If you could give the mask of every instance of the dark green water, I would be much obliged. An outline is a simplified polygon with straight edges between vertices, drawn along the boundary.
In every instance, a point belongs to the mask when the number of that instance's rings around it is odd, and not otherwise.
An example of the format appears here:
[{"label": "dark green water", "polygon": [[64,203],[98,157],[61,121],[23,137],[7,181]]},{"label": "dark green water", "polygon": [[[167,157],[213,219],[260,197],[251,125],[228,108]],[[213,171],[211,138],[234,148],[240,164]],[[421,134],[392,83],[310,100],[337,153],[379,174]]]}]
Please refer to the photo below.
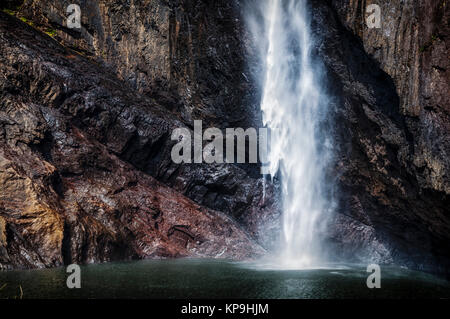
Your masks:
[{"label": "dark green water", "polygon": [[81,289],[68,289],[66,285],[67,275],[64,268],[21,271],[0,271],[0,289],[4,284],[8,284],[0,290],[0,298],[13,298],[20,295],[20,285],[23,291],[23,298],[234,298],[450,298],[450,284],[427,274],[394,267],[381,267],[381,289],[368,289],[366,285],[367,274],[365,265],[340,265],[327,269],[303,270],[264,270],[251,264],[212,260],[178,259],[180,260],[150,260],[81,266]]}]

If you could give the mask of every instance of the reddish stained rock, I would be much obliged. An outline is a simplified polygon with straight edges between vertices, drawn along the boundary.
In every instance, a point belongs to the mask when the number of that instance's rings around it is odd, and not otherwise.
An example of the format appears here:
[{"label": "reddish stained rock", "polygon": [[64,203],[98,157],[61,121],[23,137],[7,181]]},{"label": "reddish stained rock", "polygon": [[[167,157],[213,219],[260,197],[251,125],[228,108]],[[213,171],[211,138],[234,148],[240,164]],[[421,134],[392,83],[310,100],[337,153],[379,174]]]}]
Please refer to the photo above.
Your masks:
[{"label": "reddish stained rock", "polygon": [[168,257],[209,257],[245,259],[260,255],[265,252],[234,220],[222,213],[200,206],[180,193],[163,185],[152,177],[119,158],[118,154],[126,145],[121,143],[132,123],[126,124],[127,119],[138,117],[153,125],[149,133],[156,141],[161,129],[166,131],[178,122],[164,114],[154,101],[136,94],[112,74],[79,55],[73,57],[72,53],[18,20],[1,13],[0,59],[2,107],[0,111],[0,264],[2,268],[26,268],[58,266],[63,264],[100,262],[118,259]]}]

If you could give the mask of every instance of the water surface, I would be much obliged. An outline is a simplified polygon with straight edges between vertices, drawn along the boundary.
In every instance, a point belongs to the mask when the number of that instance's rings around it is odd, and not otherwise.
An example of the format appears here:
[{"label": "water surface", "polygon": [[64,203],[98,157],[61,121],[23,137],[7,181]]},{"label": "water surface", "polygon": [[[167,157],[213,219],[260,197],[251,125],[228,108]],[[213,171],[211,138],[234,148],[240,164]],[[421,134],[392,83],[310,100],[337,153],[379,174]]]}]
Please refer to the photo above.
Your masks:
[{"label": "water surface", "polygon": [[367,274],[365,265],[334,265],[320,269],[298,270],[273,270],[250,263],[241,263],[217,260],[177,259],[179,260],[150,260],[110,263],[81,266],[81,289],[67,289],[66,284],[67,275],[64,268],[38,270],[6,271],[0,272],[0,287],[7,284],[0,292],[0,298],[13,298],[20,295],[20,286],[23,291],[23,298],[182,298],[450,298],[450,284],[429,274],[392,267],[381,267],[381,289],[368,289],[366,285]]}]

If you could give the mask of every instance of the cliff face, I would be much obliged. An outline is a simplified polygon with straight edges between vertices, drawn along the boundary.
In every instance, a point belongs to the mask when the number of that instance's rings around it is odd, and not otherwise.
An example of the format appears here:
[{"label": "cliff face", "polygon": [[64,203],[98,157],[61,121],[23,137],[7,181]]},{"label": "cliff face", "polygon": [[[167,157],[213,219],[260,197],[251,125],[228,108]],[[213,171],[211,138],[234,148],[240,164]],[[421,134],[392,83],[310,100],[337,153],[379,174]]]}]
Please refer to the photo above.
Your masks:
[{"label": "cliff face", "polygon": [[243,72],[243,66],[245,61],[244,48],[241,40],[242,26],[237,13],[239,8],[235,1],[115,1],[88,1],[80,3],[82,12],[82,28],[78,31],[66,30],[66,1],[26,1],[19,11],[39,25],[53,25],[56,33],[55,37],[64,44],[88,55],[100,57],[114,69],[118,75],[141,93],[156,96],[167,108],[176,110],[179,115],[189,123],[194,119],[200,119],[220,127],[225,127],[245,125],[254,116],[245,116],[241,113],[250,109],[242,102],[250,93],[248,80]]},{"label": "cliff face", "polygon": [[[246,49],[242,40],[243,26],[239,15],[240,7],[236,1],[145,1],[127,2],[119,1],[93,1],[81,3],[82,17],[82,28],[78,32],[65,28],[66,22],[65,10],[67,3],[63,1],[26,1],[19,12],[32,20],[35,26],[43,30],[52,29],[56,40],[107,67],[134,90],[153,99],[186,126],[192,128],[194,120],[203,120],[203,127],[259,127],[260,118],[255,89],[245,72]],[[262,201],[261,191],[262,187],[258,167],[254,165],[233,166],[227,165],[175,165],[170,158],[170,149],[173,144],[170,140],[171,130],[160,128],[159,140],[149,143],[146,131],[130,128],[125,140],[126,148],[120,150],[120,157],[142,171],[152,176],[204,206],[225,212],[245,224],[254,235],[261,238],[253,214],[266,215],[275,209],[276,203]],[[267,192],[272,193],[276,191],[270,183]]]},{"label": "cliff face", "polygon": [[177,119],[152,99],[136,93],[109,70],[61,46],[54,40],[17,19],[0,12],[1,44],[1,98],[0,205],[1,267],[47,267],[76,262],[96,262],[119,259],[154,257],[203,256],[242,259],[260,254],[264,252],[237,223],[222,213],[201,207],[178,192],[165,186],[124,159],[133,137],[140,131],[139,141],[150,163],[154,156],[162,137],[176,127],[183,126]]},{"label": "cliff face", "polygon": [[365,8],[371,2],[359,1],[334,1],[333,4],[343,24],[361,39],[365,50],[370,57],[378,63],[380,68],[392,78],[396,92],[399,97],[398,111],[403,116],[406,128],[412,136],[409,163],[403,163],[415,177],[421,188],[433,190],[448,194],[450,190],[450,180],[448,175],[450,162],[448,158],[449,133],[450,85],[448,69],[450,62],[448,57],[449,43],[449,5],[445,1],[425,0],[423,1],[377,1],[381,9],[381,29],[370,29],[365,26]]},{"label": "cliff face", "polygon": [[331,93],[335,98],[336,140],[339,146],[336,170],[341,191],[340,202],[340,214],[336,216],[336,225],[331,240],[337,240],[337,246],[348,245],[349,249],[343,250],[370,259],[389,261],[428,270],[447,271],[450,240],[449,235],[449,131],[449,87],[448,58],[449,10],[444,1],[377,1],[381,8],[381,29],[369,29],[366,25],[366,6],[372,2],[360,1],[312,1],[315,13],[316,31],[320,40],[318,52],[327,66]]},{"label": "cliff face", "polygon": [[[43,267],[72,261],[85,262],[137,257],[195,255],[240,258],[263,252],[253,239],[268,247],[279,228],[278,186],[267,181],[265,199],[257,165],[175,165],[170,158],[172,128],[185,126],[191,128],[193,119],[202,119],[205,127],[260,127],[259,90],[252,80],[254,69],[246,50],[251,50],[242,19],[244,4],[238,1],[81,1],[82,27],[79,32],[65,27],[66,1],[29,1],[24,2],[16,14],[34,23],[31,27],[3,13],[1,17],[1,127],[0,204],[0,264],[16,267]],[[382,10],[381,29],[368,29],[365,24],[365,8],[371,1],[339,1],[311,0],[312,17],[318,57],[326,66],[336,146],[336,164],[329,174],[338,187],[339,207],[329,226],[328,239],[331,251],[346,260],[392,262],[427,270],[445,272],[450,258],[449,173],[449,145],[448,5],[443,1],[378,1]]]}]

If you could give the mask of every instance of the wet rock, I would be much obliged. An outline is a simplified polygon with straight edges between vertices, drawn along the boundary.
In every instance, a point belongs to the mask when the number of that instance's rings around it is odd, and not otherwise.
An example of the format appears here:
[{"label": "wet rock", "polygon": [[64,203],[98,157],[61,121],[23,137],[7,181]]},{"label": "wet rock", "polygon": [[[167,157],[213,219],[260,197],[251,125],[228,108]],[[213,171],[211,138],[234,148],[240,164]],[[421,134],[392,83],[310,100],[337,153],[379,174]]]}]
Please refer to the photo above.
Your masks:
[{"label": "wet rock", "polygon": [[[152,99],[136,93],[110,71],[56,43],[52,39],[13,17],[1,13],[0,59],[1,78],[0,141],[0,181],[2,190],[0,194],[0,247],[2,267],[28,268],[49,267],[72,263],[86,263],[135,258],[195,256],[241,259],[254,257],[265,252],[234,220],[220,212],[200,206],[180,193],[165,186],[132,164],[125,154],[138,135],[139,147],[151,157],[163,135],[181,123]],[[193,238],[188,244],[171,239],[170,230],[179,225],[189,225],[189,233]]]},{"label": "wet rock", "polygon": [[[131,3],[118,0],[106,3],[93,1],[81,4],[82,18],[82,27],[77,34],[66,28],[64,1],[26,1],[18,13],[33,21],[37,29],[45,30],[50,26],[55,30],[55,38],[65,46],[80,52],[106,67],[129,85],[130,90],[135,90],[157,102],[161,113],[168,113],[176,121],[168,122],[128,108],[119,101],[107,104],[95,103],[100,95],[106,98],[116,94],[108,88],[92,90],[81,99],[76,95],[66,100],[63,106],[92,134],[102,141],[122,159],[189,197],[200,204],[233,216],[260,239],[262,234],[256,230],[256,223],[251,219],[258,219],[261,224],[265,224],[267,213],[258,214],[264,210],[279,214],[278,202],[274,201],[271,207],[254,206],[262,190],[258,165],[250,164],[238,165],[175,165],[170,158],[170,151],[174,143],[170,140],[172,128],[186,126],[192,129],[194,120],[202,120],[204,128],[213,126],[223,129],[229,127],[262,127],[258,106],[258,90],[245,75],[247,42],[241,40],[245,30],[240,14],[244,7],[237,1],[160,1]],[[276,188],[271,182],[267,182],[268,192]],[[80,102],[86,104],[83,109],[79,107]]]},{"label": "wet rock", "polygon": [[[448,107],[448,75],[445,64],[449,63],[442,48],[446,46],[447,37],[437,37],[428,53],[421,49],[421,43],[433,34],[448,34],[448,19],[449,9],[439,1],[412,2],[398,1],[381,1],[382,21],[381,29],[368,29],[365,24],[365,9],[363,1],[333,1],[331,5],[323,1],[313,1],[315,30],[318,40],[318,54],[323,59],[328,74],[329,90],[334,102],[333,116],[335,125],[336,159],[335,175],[339,191],[339,213],[345,216],[346,222],[340,222],[342,216],[331,222],[331,238],[340,237],[339,241],[346,247],[340,250],[344,253],[354,251],[355,256],[367,256],[361,260],[391,260],[398,264],[429,271],[448,274],[450,239],[448,235],[450,228],[448,175],[449,169],[448,153],[450,149]],[[440,71],[431,71],[429,66],[434,58]],[[361,225],[362,234],[354,231],[357,224]]]}]

